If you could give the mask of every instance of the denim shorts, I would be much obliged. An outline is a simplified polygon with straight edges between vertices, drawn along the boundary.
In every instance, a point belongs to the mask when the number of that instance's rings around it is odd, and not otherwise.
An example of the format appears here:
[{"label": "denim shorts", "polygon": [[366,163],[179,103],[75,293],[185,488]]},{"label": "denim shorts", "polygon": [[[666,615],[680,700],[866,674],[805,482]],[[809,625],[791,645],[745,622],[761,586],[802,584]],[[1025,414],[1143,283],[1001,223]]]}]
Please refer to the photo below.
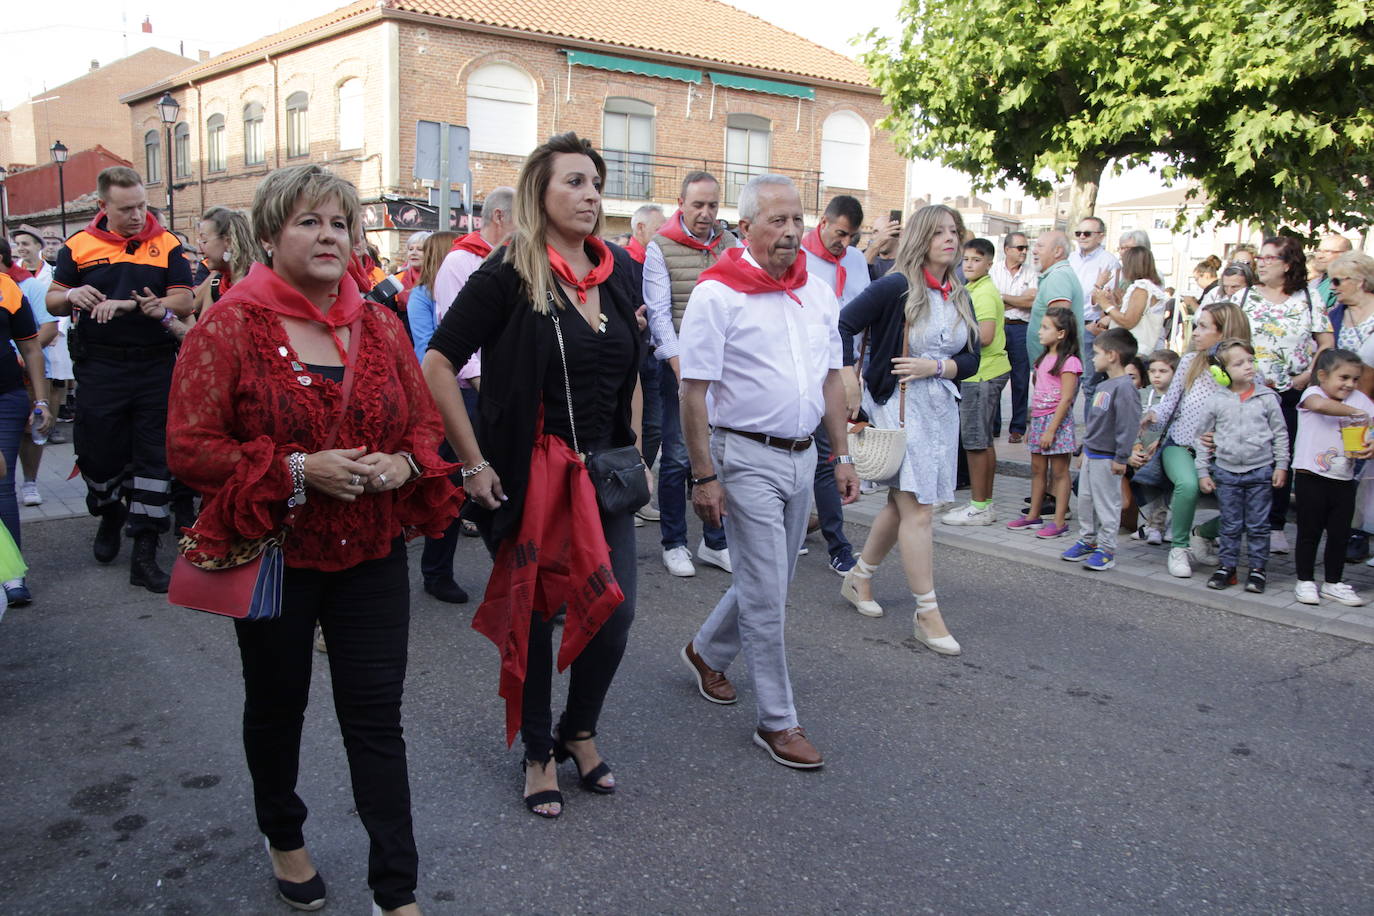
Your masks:
[{"label": "denim shorts", "polygon": [[961,442],[965,450],[983,450],[991,447],[995,438],[995,421],[1003,390],[1010,378],[1009,372],[995,378],[978,382],[965,381],[960,384],[960,432]]}]

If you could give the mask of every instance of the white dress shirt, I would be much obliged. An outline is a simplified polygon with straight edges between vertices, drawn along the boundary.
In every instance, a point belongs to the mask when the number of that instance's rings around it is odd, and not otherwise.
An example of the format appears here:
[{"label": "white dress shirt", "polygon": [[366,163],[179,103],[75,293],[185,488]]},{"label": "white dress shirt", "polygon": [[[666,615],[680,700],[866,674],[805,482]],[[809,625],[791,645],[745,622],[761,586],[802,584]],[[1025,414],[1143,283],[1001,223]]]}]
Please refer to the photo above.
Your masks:
[{"label": "white dress shirt", "polygon": [[[643,302],[647,306],[646,315],[655,355],[660,361],[680,356],[678,335],[672,321],[671,294],[671,280],[661,248],[652,240],[645,247],[646,255],[643,267]],[[718,230],[713,226],[707,242],[714,240]],[[691,235],[679,216],[684,233]],[[721,253],[727,248],[734,245],[726,245],[721,248]]]},{"label": "white dress shirt", "polygon": [[472,273],[480,266],[484,259],[473,252],[462,250],[449,252],[436,274],[434,283],[435,323],[436,328],[441,321]]},{"label": "white dress shirt", "polygon": [[1076,249],[1069,257],[1069,263],[1077,276],[1084,291],[1084,322],[1094,321],[1101,317],[1102,311],[1092,300],[1092,294],[1098,283],[1098,278],[1102,270],[1109,270],[1113,273],[1105,288],[1114,289],[1119,282],[1121,264],[1118,258],[1100,245],[1086,256]]},{"label": "white dress shirt", "polygon": [[[842,295],[837,290],[837,297],[842,308],[860,294],[870,283],[867,261],[857,248],[848,246],[840,262],[846,271],[846,281]],[[806,265],[808,274],[821,278],[835,291],[837,271],[834,263],[808,253]]]},{"label": "white dress shirt", "polygon": [[[812,434],[824,414],[823,384],[829,371],[842,367],[838,321],[839,303],[830,287],[815,275],[809,275],[806,285],[793,291],[800,304],[781,290],[755,294],[740,293],[716,280],[701,281],[693,291],[682,322],[680,361],[683,378],[711,381],[707,399],[710,425],[800,440]],[[751,266],[759,266],[747,250],[742,259]]]},{"label": "white dress shirt", "polygon": [[[1015,274],[1010,271],[1003,260],[992,265],[989,272],[990,278],[1004,300],[1009,296],[1022,296],[1035,291],[1037,287],[1037,272],[1031,267],[1029,260],[1023,261]],[[1005,309],[1004,320],[1030,321],[1031,313],[1029,308],[1015,308],[1008,305]]]}]

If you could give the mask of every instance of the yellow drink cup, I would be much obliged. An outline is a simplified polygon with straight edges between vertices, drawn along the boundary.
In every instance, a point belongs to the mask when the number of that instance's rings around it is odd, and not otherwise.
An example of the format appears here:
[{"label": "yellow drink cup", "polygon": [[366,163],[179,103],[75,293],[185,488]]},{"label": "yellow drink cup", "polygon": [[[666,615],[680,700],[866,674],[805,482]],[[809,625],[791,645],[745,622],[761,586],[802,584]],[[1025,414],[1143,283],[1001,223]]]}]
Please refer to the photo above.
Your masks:
[{"label": "yellow drink cup", "polygon": [[1341,431],[1343,446],[1347,456],[1351,456],[1356,452],[1365,449],[1366,439],[1370,426],[1342,426]]}]

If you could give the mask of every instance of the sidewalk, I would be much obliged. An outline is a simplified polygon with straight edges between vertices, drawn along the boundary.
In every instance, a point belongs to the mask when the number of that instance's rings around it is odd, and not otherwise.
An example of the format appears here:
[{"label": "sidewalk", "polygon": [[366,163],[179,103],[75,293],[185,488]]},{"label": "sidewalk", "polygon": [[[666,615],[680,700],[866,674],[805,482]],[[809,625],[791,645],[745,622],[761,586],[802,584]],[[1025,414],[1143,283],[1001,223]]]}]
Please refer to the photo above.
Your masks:
[{"label": "sidewalk", "polygon": [[[1374,643],[1374,569],[1361,564],[1346,564],[1344,579],[1372,605],[1353,609],[1328,600],[1314,606],[1297,603],[1293,591],[1296,579],[1292,554],[1270,556],[1268,589],[1261,595],[1246,593],[1241,585],[1218,591],[1207,588],[1205,583],[1215,568],[1195,563],[1192,579],[1177,579],[1167,572],[1168,543],[1157,547],[1133,539],[1124,531],[1118,537],[1117,567],[1098,574],[1059,557],[1077,538],[1077,518],[1069,520],[1069,532],[1061,538],[1042,540],[1029,533],[1008,530],[1004,523],[1018,516],[1030,491],[1029,454],[1024,444],[1007,444],[1005,436],[997,441],[998,473],[994,488],[996,522],[989,526],[951,526],[935,521],[936,543],[1023,562],[1072,577],[1094,577],[1152,594],[1162,599],[1176,599],[1286,625],[1326,633],[1366,643]],[[868,525],[885,502],[885,491],[863,497],[845,511],[848,520]],[[1198,509],[1198,524],[1217,514],[1214,509]],[[955,506],[969,501],[968,490],[957,491]],[[1297,538],[1291,521],[1285,530],[1291,545]]]}]

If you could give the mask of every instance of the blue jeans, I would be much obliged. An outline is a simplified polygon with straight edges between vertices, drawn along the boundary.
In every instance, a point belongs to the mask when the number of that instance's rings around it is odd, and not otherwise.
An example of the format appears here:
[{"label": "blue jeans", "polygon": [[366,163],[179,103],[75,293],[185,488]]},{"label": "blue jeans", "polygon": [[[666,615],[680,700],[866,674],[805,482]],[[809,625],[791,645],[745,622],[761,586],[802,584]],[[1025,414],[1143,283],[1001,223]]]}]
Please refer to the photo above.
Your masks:
[{"label": "blue jeans", "polygon": [[1220,510],[1219,562],[1221,567],[1232,569],[1237,567],[1242,534],[1246,536],[1250,569],[1264,570],[1268,564],[1270,528],[1269,519],[1273,492],[1272,481],[1274,469],[1271,465],[1240,473],[1230,472],[1214,464],[1211,470],[1212,477],[1217,486],[1216,493]]},{"label": "blue jeans", "polygon": [[647,346],[640,370],[640,378],[642,405],[641,426],[641,452],[647,466],[652,466],[659,452],[661,439],[661,422],[662,408],[659,390],[659,361],[653,352],[653,347]]},{"label": "blue jeans", "polygon": [[852,546],[843,532],[844,516],[841,498],[835,482],[834,467],[831,461],[833,453],[823,422],[813,433],[817,450],[817,462],[813,485],[813,492],[815,507],[827,545],[831,559],[852,557]]},{"label": "blue jeans", "polygon": [[26,389],[22,386],[0,395],[0,451],[3,455],[7,466],[7,477],[0,479],[0,519],[8,530],[16,545],[22,548],[19,507],[16,492],[16,482],[19,469],[18,458],[21,437],[25,434],[25,428],[30,409],[30,402]]},{"label": "blue jeans", "polygon": [[[660,363],[661,449],[658,486],[661,535],[661,543],[665,550],[687,545],[686,513],[687,509],[687,485],[690,473],[690,463],[682,431],[677,380],[670,363],[665,360]],[[727,547],[725,532],[722,527],[713,527],[703,522],[703,538],[708,547],[718,550]]]},{"label": "blue jeans", "polygon": [[[1010,393],[1012,414],[1008,428],[1009,432],[1025,434],[1028,425],[1029,401],[1029,382],[1030,364],[1026,346],[1026,339],[1029,326],[1027,322],[1005,322],[1004,329],[1007,351],[1011,365]],[[996,429],[1001,429],[1000,404]]]},{"label": "blue jeans", "polygon": [[1084,407],[1084,418],[1086,413],[1096,386],[1096,371],[1093,367],[1093,361],[1092,350],[1096,335],[1086,332],[1086,322],[1082,334],[1083,338],[1081,358],[1083,366],[1083,371],[1080,382],[1080,390]]}]

